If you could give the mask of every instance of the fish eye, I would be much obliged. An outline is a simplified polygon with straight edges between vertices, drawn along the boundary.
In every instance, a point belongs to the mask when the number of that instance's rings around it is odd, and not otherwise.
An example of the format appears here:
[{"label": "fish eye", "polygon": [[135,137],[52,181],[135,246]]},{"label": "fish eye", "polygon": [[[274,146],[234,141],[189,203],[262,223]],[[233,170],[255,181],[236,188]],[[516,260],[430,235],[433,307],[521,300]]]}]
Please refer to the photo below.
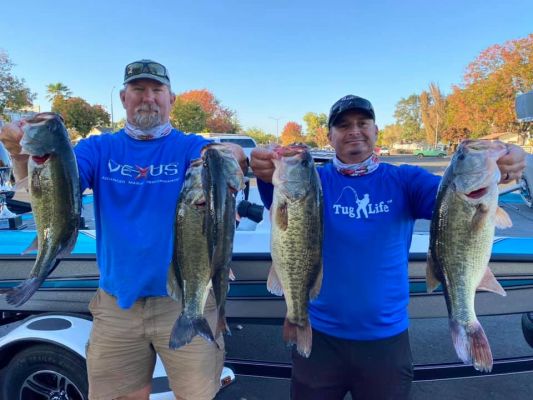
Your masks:
[{"label": "fish eye", "polygon": [[309,161],[305,159],[303,160],[302,160],[301,164],[303,165],[301,166],[307,167],[309,165]]},{"label": "fish eye", "polygon": [[460,154],[458,157],[459,160],[464,160],[465,159],[465,155],[464,154]]}]

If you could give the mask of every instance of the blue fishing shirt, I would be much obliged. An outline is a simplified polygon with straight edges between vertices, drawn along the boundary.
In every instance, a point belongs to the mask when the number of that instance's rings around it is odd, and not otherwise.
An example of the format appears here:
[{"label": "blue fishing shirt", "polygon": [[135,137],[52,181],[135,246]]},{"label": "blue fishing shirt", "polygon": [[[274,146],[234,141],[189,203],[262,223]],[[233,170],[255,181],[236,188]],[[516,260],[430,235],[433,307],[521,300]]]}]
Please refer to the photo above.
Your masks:
[{"label": "blue fishing shirt", "polygon": [[99,287],[117,297],[119,307],[130,308],[136,300],[142,297],[167,295],[166,284],[168,270],[172,255],[174,235],[173,229],[176,207],[186,171],[191,161],[200,156],[201,149],[210,142],[198,135],[187,135],[175,129],[168,135],[154,140],[142,141],[133,139],[122,130],[116,133],[93,136],[79,142],[75,148],[82,190],[89,188],[93,189],[97,251],[97,261],[100,273]]},{"label": "blue fishing shirt", "polygon": [[[407,165],[396,166],[381,162],[376,171],[366,175],[355,177],[341,175],[331,163],[318,169],[322,184],[324,205],[323,278],[320,294],[309,306],[311,324],[314,329],[335,337],[353,340],[375,340],[394,336],[408,328],[408,306],[409,298],[408,259],[415,219],[430,219],[434,206],[440,178],[419,167]],[[273,186],[259,181],[260,195],[268,208],[272,204]]]}]

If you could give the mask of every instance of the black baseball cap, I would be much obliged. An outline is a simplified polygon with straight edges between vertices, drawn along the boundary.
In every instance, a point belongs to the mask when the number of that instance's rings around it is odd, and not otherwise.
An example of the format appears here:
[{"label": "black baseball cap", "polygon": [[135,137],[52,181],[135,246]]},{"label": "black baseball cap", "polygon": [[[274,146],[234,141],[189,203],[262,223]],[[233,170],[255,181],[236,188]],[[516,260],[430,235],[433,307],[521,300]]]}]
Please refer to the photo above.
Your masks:
[{"label": "black baseball cap", "polygon": [[170,87],[170,81],[167,68],[163,65],[152,60],[144,59],[127,64],[125,68],[124,77],[124,85],[134,80],[141,79],[152,79]]},{"label": "black baseball cap", "polygon": [[351,110],[358,110],[363,112],[367,114],[375,121],[375,113],[372,104],[367,100],[361,97],[353,95],[346,95],[333,104],[333,106],[331,107],[328,119],[328,128],[330,128],[335,122],[339,115],[346,111]]}]

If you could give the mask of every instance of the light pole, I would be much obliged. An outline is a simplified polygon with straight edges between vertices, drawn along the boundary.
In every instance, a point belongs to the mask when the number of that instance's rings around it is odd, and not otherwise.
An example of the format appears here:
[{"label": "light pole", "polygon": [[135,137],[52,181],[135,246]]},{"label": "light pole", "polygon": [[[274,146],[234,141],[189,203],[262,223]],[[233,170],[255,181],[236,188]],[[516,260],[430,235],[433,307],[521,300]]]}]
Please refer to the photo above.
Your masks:
[{"label": "light pole", "polygon": [[272,119],[276,121],[276,141],[279,142],[279,120],[284,118],[282,117],[269,117],[269,119]]},{"label": "light pole", "polygon": [[111,126],[112,130],[114,130],[114,126],[113,109],[113,92],[116,86],[113,86],[111,90],[110,98],[111,104],[110,103],[111,121]]}]

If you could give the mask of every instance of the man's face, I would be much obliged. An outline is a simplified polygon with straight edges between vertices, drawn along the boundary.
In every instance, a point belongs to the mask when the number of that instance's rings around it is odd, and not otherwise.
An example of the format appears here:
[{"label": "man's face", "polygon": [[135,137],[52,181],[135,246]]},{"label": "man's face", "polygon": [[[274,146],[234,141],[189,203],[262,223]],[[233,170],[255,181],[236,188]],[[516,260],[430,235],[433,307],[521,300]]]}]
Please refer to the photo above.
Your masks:
[{"label": "man's face", "polygon": [[169,87],[156,81],[149,79],[138,79],[127,84],[125,90],[121,91],[121,100],[126,112],[128,122],[141,129],[146,130],[167,122],[169,119],[170,112],[175,99],[175,95],[171,93]]},{"label": "man's face", "polygon": [[338,117],[328,133],[328,138],[331,145],[336,151],[337,157],[343,162],[347,164],[359,163],[367,159],[372,154],[377,139],[378,129],[373,119],[365,113],[355,110],[350,110],[343,113]]}]

